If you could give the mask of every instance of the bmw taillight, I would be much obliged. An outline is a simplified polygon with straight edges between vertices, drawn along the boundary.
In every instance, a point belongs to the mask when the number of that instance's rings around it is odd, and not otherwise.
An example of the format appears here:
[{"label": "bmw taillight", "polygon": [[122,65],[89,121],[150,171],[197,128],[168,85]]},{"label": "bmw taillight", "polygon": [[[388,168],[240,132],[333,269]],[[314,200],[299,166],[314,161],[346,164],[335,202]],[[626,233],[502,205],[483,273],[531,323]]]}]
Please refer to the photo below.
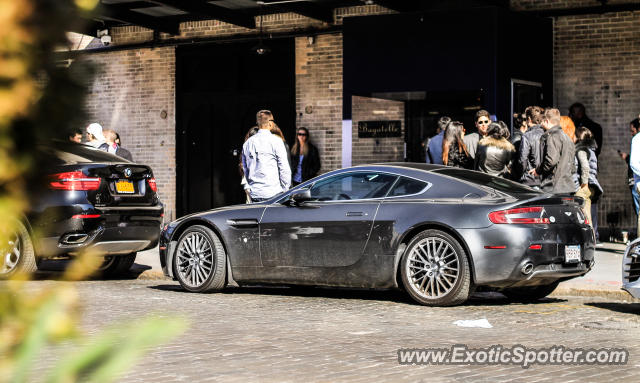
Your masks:
[{"label": "bmw taillight", "polygon": [[543,208],[541,207],[526,207],[522,208],[518,208],[491,212],[488,216],[489,220],[495,224],[546,224],[550,223],[549,218],[542,218]]},{"label": "bmw taillight", "polygon": [[102,179],[93,177],[89,177],[81,171],[75,171],[73,172],[66,172],[49,175],[49,188],[56,190],[81,191],[98,190]]},{"label": "bmw taillight", "polygon": [[157,184],[155,178],[149,178],[148,181],[149,187],[154,191],[152,192],[157,192]]}]

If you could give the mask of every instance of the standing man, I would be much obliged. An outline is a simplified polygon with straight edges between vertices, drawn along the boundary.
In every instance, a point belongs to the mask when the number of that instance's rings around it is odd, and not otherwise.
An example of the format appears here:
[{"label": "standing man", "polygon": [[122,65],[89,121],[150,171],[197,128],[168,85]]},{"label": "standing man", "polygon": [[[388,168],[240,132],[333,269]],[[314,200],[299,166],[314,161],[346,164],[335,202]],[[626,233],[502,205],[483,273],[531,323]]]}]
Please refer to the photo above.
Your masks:
[{"label": "standing man", "polygon": [[541,189],[546,192],[555,193],[574,193],[576,188],[573,178],[575,171],[575,148],[573,143],[569,137],[564,133],[560,125],[560,113],[558,109],[553,108],[546,110],[543,118],[542,125],[546,131],[541,138],[541,144],[543,148],[542,162],[538,167],[531,170],[529,173],[535,176],[541,175]]},{"label": "standing man", "polygon": [[83,135],[81,130],[77,128],[70,130],[68,136],[69,141],[77,143],[82,143],[82,137]]},{"label": "standing man", "polygon": [[580,127],[585,127],[591,131],[594,136],[597,145],[596,152],[596,157],[600,154],[603,142],[603,133],[601,125],[600,125],[592,120],[586,115],[585,106],[580,103],[575,103],[570,106],[569,111],[569,116],[573,121],[576,129]]},{"label": "standing man", "polygon": [[540,177],[531,174],[531,170],[536,168],[541,164],[542,158],[542,149],[540,139],[544,133],[544,129],[541,124],[542,124],[544,109],[538,106],[530,106],[525,109],[525,117],[528,129],[522,136],[517,156],[515,167],[515,174],[520,175],[519,182],[536,189],[540,189]]},{"label": "standing man", "polygon": [[242,162],[244,172],[249,188],[249,193],[253,202],[261,202],[289,189],[291,180],[291,170],[289,166],[287,151],[281,138],[271,133],[274,123],[272,112],[266,110],[262,110],[257,113],[258,133],[250,137],[243,145]]},{"label": "standing man", "polygon": [[106,143],[103,133],[103,129],[101,125],[97,123],[92,123],[86,127],[87,135],[87,140],[88,138],[87,144],[93,147],[104,151],[108,151],[108,146]]},{"label": "standing man", "polygon": [[108,145],[108,152],[133,162],[132,154],[126,149],[125,149],[116,143],[117,137],[117,133],[112,130],[105,130],[103,133],[105,137],[106,142]]},{"label": "standing man", "polygon": [[429,139],[426,146],[426,163],[437,164],[443,165],[442,158],[442,150],[443,138],[446,127],[451,121],[451,117],[443,116],[438,120],[437,124],[436,135]]},{"label": "standing man", "polygon": [[[633,173],[633,182],[632,193],[635,209],[638,216],[637,221],[637,233],[640,238],[640,213],[639,215],[640,200],[640,135],[636,129],[631,142],[631,149],[629,157],[630,159],[629,164]],[[631,122],[630,130],[632,134],[634,133],[633,124],[635,120]]]},{"label": "standing man", "polygon": [[479,110],[475,116],[475,125],[479,133],[474,133],[464,136],[463,140],[469,155],[473,160],[475,157],[479,140],[487,135],[488,128],[491,121],[489,112],[485,110]]}]

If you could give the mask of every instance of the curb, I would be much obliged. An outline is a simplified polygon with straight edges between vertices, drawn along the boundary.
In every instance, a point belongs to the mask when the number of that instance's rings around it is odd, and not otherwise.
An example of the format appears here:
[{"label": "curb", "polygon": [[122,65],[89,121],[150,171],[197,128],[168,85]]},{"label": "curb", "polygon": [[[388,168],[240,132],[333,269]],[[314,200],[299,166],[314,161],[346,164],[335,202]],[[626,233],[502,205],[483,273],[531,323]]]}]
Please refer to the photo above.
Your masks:
[{"label": "curb", "polygon": [[558,286],[549,296],[555,297],[566,296],[593,297],[598,297],[634,303],[640,303],[640,299],[635,298],[627,292],[621,289],[620,290],[610,289],[585,288],[577,287],[568,287]]}]

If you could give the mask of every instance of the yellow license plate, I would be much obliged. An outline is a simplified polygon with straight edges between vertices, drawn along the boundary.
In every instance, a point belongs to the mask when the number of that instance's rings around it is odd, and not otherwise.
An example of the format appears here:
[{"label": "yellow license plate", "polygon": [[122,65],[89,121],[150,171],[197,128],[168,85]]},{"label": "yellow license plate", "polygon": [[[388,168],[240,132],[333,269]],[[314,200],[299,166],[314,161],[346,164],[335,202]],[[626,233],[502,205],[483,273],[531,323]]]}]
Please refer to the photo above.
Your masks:
[{"label": "yellow license plate", "polygon": [[121,181],[116,182],[116,191],[119,193],[131,194],[134,193],[134,186],[132,182],[124,180],[119,180]]}]

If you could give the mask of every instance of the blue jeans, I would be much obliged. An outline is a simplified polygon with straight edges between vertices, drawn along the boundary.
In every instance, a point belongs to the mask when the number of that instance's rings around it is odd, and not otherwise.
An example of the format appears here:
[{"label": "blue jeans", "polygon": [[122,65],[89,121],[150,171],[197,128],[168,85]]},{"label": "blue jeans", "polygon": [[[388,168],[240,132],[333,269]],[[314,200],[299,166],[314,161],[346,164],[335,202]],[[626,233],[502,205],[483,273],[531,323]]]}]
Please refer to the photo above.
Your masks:
[{"label": "blue jeans", "polygon": [[636,215],[638,215],[640,207],[640,195],[637,190],[638,184],[634,184],[631,188],[632,195],[635,209]]}]

